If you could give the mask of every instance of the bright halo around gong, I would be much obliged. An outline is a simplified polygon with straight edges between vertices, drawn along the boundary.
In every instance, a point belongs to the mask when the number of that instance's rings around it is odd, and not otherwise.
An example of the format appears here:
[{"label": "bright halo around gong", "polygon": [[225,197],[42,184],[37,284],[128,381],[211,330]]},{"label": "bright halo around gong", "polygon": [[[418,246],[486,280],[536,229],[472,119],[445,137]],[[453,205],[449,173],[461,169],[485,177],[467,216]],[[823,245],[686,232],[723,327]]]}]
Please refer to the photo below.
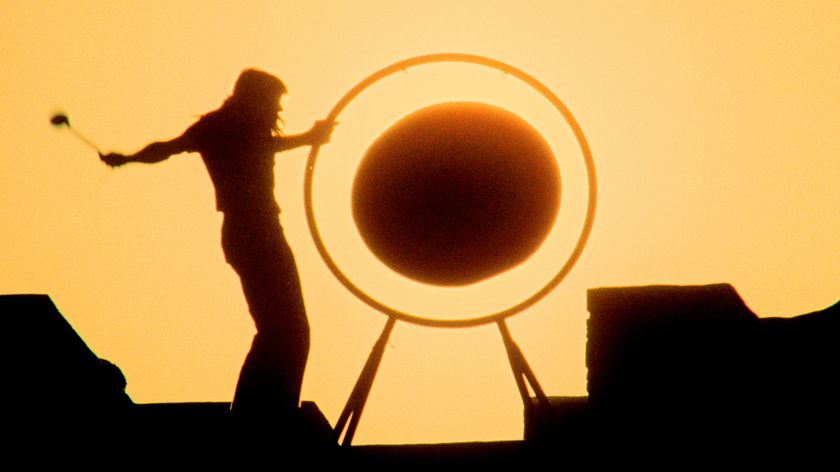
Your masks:
[{"label": "bright halo around gong", "polygon": [[[386,68],[357,85],[333,110],[340,125],[334,132],[331,143],[311,153],[306,179],[307,219],[322,256],[342,283],[362,300],[387,314],[421,324],[445,326],[466,326],[477,320],[485,322],[508,316],[539,300],[563,278],[579,256],[590,230],[594,213],[594,167],[581,131],[559,99],[549,100],[550,92],[497,68],[472,62],[475,56],[436,55],[400,62],[409,66],[397,70]],[[392,270],[370,251],[353,218],[352,200],[354,179],[364,156],[385,131],[410,114],[434,105],[447,103],[472,103],[504,110],[523,120],[544,139],[555,159],[562,186],[562,202],[546,236],[533,254],[497,275],[468,284],[448,287],[423,283]]]}]

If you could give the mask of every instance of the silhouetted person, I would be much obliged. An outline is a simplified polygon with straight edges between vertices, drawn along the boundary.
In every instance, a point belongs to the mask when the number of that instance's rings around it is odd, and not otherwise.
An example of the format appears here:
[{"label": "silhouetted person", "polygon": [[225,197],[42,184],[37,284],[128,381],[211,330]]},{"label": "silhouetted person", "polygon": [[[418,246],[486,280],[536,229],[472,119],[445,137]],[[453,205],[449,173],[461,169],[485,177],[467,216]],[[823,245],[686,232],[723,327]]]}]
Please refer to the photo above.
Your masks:
[{"label": "silhouetted person", "polygon": [[283,422],[292,428],[296,420],[302,380],[309,349],[309,329],[297,270],[293,255],[285,239],[278,218],[280,210],[274,196],[274,175],[275,153],[302,146],[329,142],[333,123],[318,122],[306,133],[284,136],[278,126],[281,99],[288,89],[279,79],[263,71],[250,69],[242,72],[235,85],[233,93],[218,109],[203,116],[180,136],[171,140],[152,143],[133,155],[109,154],[100,156],[105,163],[114,167],[130,162],[156,163],[183,152],[199,152],[215,187],[217,209],[224,214],[222,245],[227,262],[237,271],[257,332],[241,372],[232,406],[234,415],[250,420]]}]

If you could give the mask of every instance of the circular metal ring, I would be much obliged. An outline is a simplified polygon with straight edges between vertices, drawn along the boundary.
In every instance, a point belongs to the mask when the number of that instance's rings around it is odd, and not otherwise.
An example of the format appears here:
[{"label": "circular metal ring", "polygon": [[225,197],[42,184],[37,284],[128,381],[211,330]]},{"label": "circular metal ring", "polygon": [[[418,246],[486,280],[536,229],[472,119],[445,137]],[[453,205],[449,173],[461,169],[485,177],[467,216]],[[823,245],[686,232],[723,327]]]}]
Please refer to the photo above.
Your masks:
[{"label": "circular metal ring", "polygon": [[481,56],[455,53],[441,53],[414,57],[397,62],[378,71],[365,78],[344,95],[331,110],[325,121],[333,122],[352,100],[373,84],[397,72],[421,65],[447,62],[475,64],[499,70],[522,81],[546,98],[563,117],[573,132],[584,158],[588,182],[588,196],[586,217],[575,247],[563,265],[551,280],[525,300],[504,310],[488,315],[470,318],[446,320],[424,317],[404,312],[379,302],[355,285],[340,269],[330,255],[323,242],[316,221],[312,202],[313,176],[320,145],[312,145],[306,165],[304,186],[305,214],[310,233],[320,256],[332,273],[346,289],[369,306],[393,318],[415,324],[433,327],[470,327],[500,321],[530,307],[546,296],[565,278],[579,258],[591,232],[596,208],[597,188],[595,169],[590,149],[581,128],[567,107],[544,85],[526,73],[505,63]]}]

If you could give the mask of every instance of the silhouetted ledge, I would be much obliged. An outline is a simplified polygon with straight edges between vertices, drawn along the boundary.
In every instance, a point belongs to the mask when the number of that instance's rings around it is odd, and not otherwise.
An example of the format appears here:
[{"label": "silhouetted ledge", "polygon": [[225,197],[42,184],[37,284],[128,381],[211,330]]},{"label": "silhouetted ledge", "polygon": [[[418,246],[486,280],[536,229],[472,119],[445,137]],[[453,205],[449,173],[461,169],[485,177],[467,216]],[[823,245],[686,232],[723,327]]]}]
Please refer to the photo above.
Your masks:
[{"label": "silhouetted ledge", "polygon": [[46,295],[0,295],[0,315],[3,323],[2,368],[7,373],[2,391],[4,430],[35,432],[17,439],[43,445],[50,437],[115,445],[130,454],[160,455],[164,451],[186,457],[234,457],[245,451],[279,449],[314,462],[331,462],[380,468],[402,466],[435,467],[523,466],[555,457],[592,464],[612,463],[615,458],[644,461],[674,453],[713,456],[734,452],[742,458],[782,439],[788,451],[825,452],[814,445],[823,444],[840,419],[840,389],[834,381],[840,357],[840,303],[820,311],[790,318],[757,318],[730,285],[720,284],[703,286],[660,286],[597,288],[588,291],[588,397],[552,397],[548,408],[526,408],[524,441],[447,444],[339,447],[329,441],[330,425],[313,402],[302,403],[302,425],[292,438],[263,425],[241,424],[231,418],[228,403],[134,404],[125,392],[126,380],[116,366],[95,356]]},{"label": "silhouetted ledge", "polygon": [[588,340],[587,345],[588,399],[554,398],[550,412],[537,413],[538,418],[526,418],[526,438],[536,441],[585,443],[589,446],[654,444],[691,450],[719,450],[736,445],[765,445],[784,438],[787,446],[825,439],[825,432],[835,428],[840,417],[840,389],[834,380],[840,356],[840,303],[820,311],[791,318],[760,318],[750,311],[733,287],[725,283],[700,286],[655,286],[600,288],[588,290]]},{"label": "silhouetted ledge", "polygon": [[437,444],[387,445],[354,446],[341,454],[343,459],[357,466],[368,467],[374,470],[397,470],[392,468],[409,466],[413,468],[432,468],[496,467],[507,467],[520,466],[528,463],[529,451],[528,444],[523,441],[501,441],[497,442],[481,442]]},{"label": "silhouetted ledge", "polygon": [[95,355],[62,316],[47,295],[6,295],[0,297],[3,332],[1,361],[5,379],[1,404],[14,407],[7,414],[9,419],[31,422],[51,422],[96,417],[105,420],[126,411],[133,404],[125,392],[126,381],[119,368]]}]

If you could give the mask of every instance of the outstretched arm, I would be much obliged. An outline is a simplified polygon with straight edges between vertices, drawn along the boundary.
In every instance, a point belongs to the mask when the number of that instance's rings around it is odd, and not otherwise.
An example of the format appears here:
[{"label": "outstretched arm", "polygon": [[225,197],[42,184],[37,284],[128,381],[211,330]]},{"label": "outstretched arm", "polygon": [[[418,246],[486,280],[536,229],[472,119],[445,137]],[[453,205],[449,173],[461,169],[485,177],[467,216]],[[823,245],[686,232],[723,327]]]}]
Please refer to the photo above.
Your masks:
[{"label": "outstretched arm", "polygon": [[295,135],[279,136],[275,138],[276,152],[280,152],[308,145],[324,144],[329,142],[333,129],[336,123],[331,121],[316,121],[312,128],[306,132]]},{"label": "outstretched arm", "polygon": [[179,137],[168,141],[153,142],[134,154],[128,155],[119,154],[119,153],[100,154],[100,158],[103,162],[112,167],[120,166],[129,162],[155,163],[163,161],[173,155],[188,151],[187,141],[183,135]]}]

